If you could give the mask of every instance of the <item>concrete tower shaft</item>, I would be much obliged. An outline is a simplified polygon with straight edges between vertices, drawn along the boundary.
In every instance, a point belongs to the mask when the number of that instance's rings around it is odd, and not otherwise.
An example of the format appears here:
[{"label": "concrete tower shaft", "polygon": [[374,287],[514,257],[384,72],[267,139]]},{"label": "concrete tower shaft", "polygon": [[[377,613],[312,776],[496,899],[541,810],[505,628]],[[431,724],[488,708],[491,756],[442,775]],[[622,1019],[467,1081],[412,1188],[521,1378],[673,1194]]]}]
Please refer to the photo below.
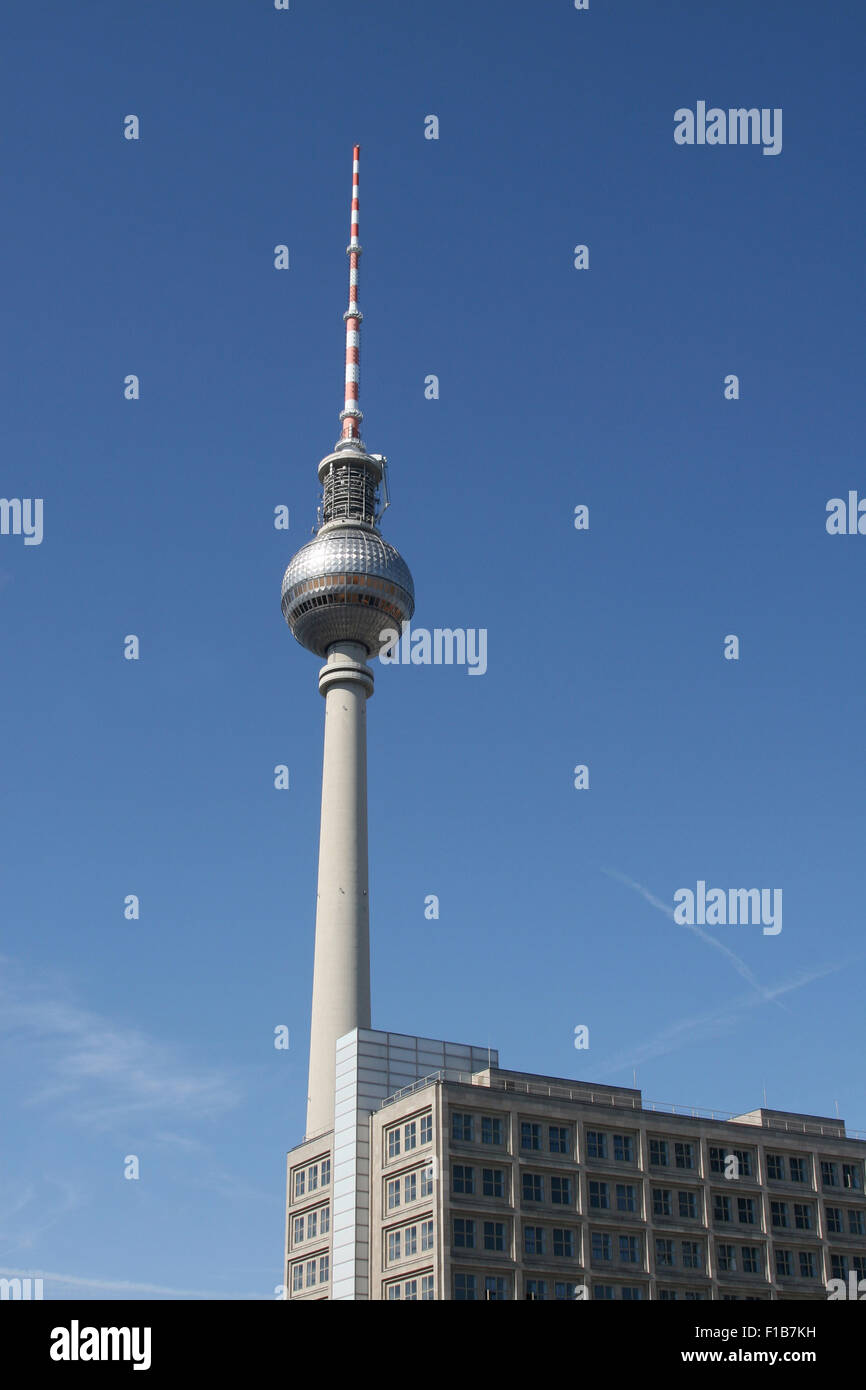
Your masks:
[{"label": "concrete tower shaft", "polygon": [[356,1027],[371,1027],[366,762],[366,700],[373,690],[373,673],[365,666],[366,647],[343,641],[332,646],[319,676],[319,689],[325,698],[325,727],[306,1137],[310,1137],[333,1128],[335,1046],[337,1039]]}]

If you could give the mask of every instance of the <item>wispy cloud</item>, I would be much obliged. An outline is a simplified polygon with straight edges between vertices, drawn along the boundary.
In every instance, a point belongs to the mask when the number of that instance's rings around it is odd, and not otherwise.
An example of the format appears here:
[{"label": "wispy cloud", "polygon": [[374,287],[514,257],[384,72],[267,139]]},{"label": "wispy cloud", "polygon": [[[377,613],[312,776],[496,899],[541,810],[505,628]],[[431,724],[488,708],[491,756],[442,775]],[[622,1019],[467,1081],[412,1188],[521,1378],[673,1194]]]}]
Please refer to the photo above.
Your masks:
[{"label": "wispy cloud", "polygon": [[74,1288],[107,1291],[123,1295],[149,1297],[184,1298],[206,1300],[262,1300],[273,1296],[260,1293],[231,1293],[183,1289],[139,1282],[82,1277],[38,1269],[23,1269],[0,1266],[0,1276],[10,1278],[43,1279],[45,1287],[43,1292],[50,1297],[52,1285]]},{"label": "wispy cloud", "polygon": [[40,1186],[29,1180],[15,1195],[15,1180],[4,1175],[1,1183],[10,1200],[0,1214],[0,1248],[7,1257],[12,1251],[29,1249],[34,1246],[40,1237],[83,1204],[83,1194],[77,1186],[62,1176],[51,1175],[44,1177]]},{"label": "wispy cloud", "polygon": [[175,1048],[81,1006],[69,998],[56,997],[61,990],[47,991],[44,985],[20,979],[11,961],[2,958],[5,978],[0,979],[0,1030],[16,1038],[22,1056],[39,1062],[40,1080],[28,1100],[32,1105],[69,1102],[69,1114],[92,1128],[107,1128],[120,1121],[127,1124],[137,1117],[203,1119],[219,1116],[242,1099],[238,1080],[218,1068],[189,1066]]}]

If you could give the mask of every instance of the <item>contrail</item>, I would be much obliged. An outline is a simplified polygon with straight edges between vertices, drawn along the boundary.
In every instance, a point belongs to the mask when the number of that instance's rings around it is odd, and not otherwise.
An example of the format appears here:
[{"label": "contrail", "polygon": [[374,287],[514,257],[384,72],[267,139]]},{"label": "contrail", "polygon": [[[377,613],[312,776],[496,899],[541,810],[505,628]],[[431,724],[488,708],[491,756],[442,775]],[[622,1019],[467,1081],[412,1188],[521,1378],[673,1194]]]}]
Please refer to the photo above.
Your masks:
[{"label": "contrail", "polygon": [[[747,1009],[758,1007],[764,1000],[753,995],[742,995],[728,1004],[702,1015],[684,1018],[665,1029],[654,1037],[639,1045],[636,1051],[623,1049],[598,1069],[601,1076],[639,1065],[646,1061],[673,1051],[686,1039],[693,1041],[697,1033],[711,1025],[732,1022],[737,1015]],[[778,996],[792,992],[841,969],[846,962],[824,965],[810,972],[804,972],[766,991],[770,1001],[775,1001]]]},{"label": "contrail", "polygon": [[[722,942],[698,926],[690,924],[682,924],[706,943],[722,953],[731,963],[739,975],[768,1002],[777,1002],[777,1007],[789,1012],[775,1000],[774,993],[763,986],[746,963]],[[673,908],[656,897],[646,888],[617,871],[601,869],[606,875],[627,885],[639,893],[649,902],[673,921],[675,917]]]}]

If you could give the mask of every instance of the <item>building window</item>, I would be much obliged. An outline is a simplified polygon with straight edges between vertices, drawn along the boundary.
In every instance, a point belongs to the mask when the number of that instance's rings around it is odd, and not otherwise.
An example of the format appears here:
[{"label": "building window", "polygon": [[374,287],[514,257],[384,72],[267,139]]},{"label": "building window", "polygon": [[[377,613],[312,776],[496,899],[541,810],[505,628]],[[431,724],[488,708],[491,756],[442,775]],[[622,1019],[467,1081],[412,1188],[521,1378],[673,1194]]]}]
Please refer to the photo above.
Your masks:
[{"label": "building window", "polygon": [[541,1300],[545,1299],[546,1293],[546,1283],[544,1280],[526,1279],[526,1296],[528,1300]]},{"label": "building window", "polygon": [[463,1194],[470,1195],[475,1193],[475,1171],[473,1167],[454,1163],[452,1167],[452,1191],[456,1194]]},{"label": "building window", "polygon": [[544,1252],[544,1231],[542,1227],[524,1225],[524,1252],[528,1255],[542,1255]]},{"label": "building window", "polygon": [[619,1258],[620,1262],[633,1263],[638,1263],[639,1259],[639,1244],[637,1236],[629,1235],[619,1235]]},{"label": "building window", "polygon": [[789,1250],[781,1249],[777,1247],[775,1251],[776,1275],[783,1277],[789,1277],[793,1275],[793,1252]]},{"label": "building window", "polygon": [[784,1161],[784,1156],[776,1154],[768,1153],[766,1157],[767,1165],[767,1174],[768,1180],[778,1181],[783,1180],[785,1176]]},{"label": "building window", "polygon": [[637,1210],[637,1199],[635,1186],[631,1184],[616,1183],[616,1202],[618,1211],[623,1212],[635,1213]]},{"label": "building window", "polygon": [[615,1292],[614,1287],[609,1285],[595,1284],[593,1287],[593,1300],[613,1300],[615,1296]]},{"label": "building window", "polygon": [[737,1201],[738,1207],[738,1220],[740,1224],[755,1224],[756,1220],[756,1215],[755,1200],[750,1197],[738,1197]]},{"label": "building window", "polygon": [[320,1209],[320,1235],[323,1236],[329,1232],[330,1228],[330,1209],[328,1205]]},{"label": "building window", "polygon": [[505,1228],[503,1222],[493,1221],[485,1221],[483,1226],[484,1238],[484,1248],[489,1251],[504,1252],[505,1248]]},{"label": "building window", "polygon": [[568,1127],[558,1126],[548,1126],[548,1133],[549,1149],[551,1153],[567,1154],[570,1153],[570,1132]]},{"label": "building window", "polygon": [[299,1170],[295,1172],[294,1189],[295,1199],[305,1194],[305,1170]]},{"label": "building window", "polygon": [[398,1179],[390,1180],[387,1185],[387,1205],[389,1210],[400,1207],[400,1193],[401,1185],[399,1177]]},{"label": "building window", "polygon": [[628,1286],[624,1285],[621,1290],[621,1297],[623,1301],[640,1301],[643,1297],[643,1289],[639,1286]]},{"label": "building window", "polygon": [[794,1212],[795,1228],[802,1230],[810,1230],[813,1228],[812,1209],[810,1204],[794,1202]]},{"label": "building window", "polygon": [[417,1200],[417,1172],[410,1172],[405,1175],[403,1181],[403,1195],[404,1203],[407,1204]]},{"label": "building window", "polygon": [[653,1215],[656,1217],[672,1217],[672,1194],[670,1190],[653,1188],[652,1192],[653,1200]]},{"label": "building window", "polygon": [[[421,1169],[421,1198],[432,1196],[433,1190],[433,1166],[430,1164]],[[469,1172],[473,1172],[470,1168]]]},{"label": "building window", "polygon": [[799,1254],[800,1278],[817,1278],[816,1258],[813,1252],[800,1251]]},{"label": "building window", "polygon": [[846,1279],[848,1271],[848,1260],[847,1256],[839,1254],[831,1253],[831,1277]]},{"label": "building window", "polygon": [[742,1246],[741,1248],[743,1273],[759,1274],[760,1270],[759,1262],[760,1256],[760,1251],[759,1247]]},{"label": "building window", "polygon": [[432,1114],[426,1114],[421,1116],[420,1123],[420,1141],[422,1145],[432,1142]]},{"label": "building window", "polygon": [[486,1197],[504,1199],[504,1171],[490,1168],[482,1168],[482,1194]]},{"label": "building window", "polygon": [[544,1200],[543,1179],[541,1175],[524,1173],[522,1176],[522,1193],[524,1201],[542,1202]]},{"label": "building window", "polygon": [[404,1296],[406,1300],[413,1300],[417,1301],[418,1296],[417,1287],[417,1279],[411,1279],[406,1281],[404,1288]]},{"label": "building window", "polygon": [[473,1219],[455,1217],[453,1223],[453,1243],[456,1248],[475,1249],[475,1223]]},{"label": "building window", "polygon": [[657,1267],[673,1267],[675,1263],[674,1254],[674,1244],[672,1240],[668,1239],[656,1238],[655,1245]]},{"label": "building window", "polygon": [[827,1206],[825,1209],[826,1218],[826,1222],[828,1233],[841,1233],[843,1229],[842,1222],[842,1209],[838,1207]]},{"label": "building window", "polygon": [[632,1136],[621,1134],[613,1134],[613,1156],[616,1161],[632,1163],[634,1156],[634,1149]]},{"label": "building window", "polygon": [[733,1153],[738,1163],[738,1177],[751,1177],[753,1174],[753,1159],[751,1150],[734,1149]]},{"label": "building window", "polygon": [[421,1223],[421,1248],[422,1252],[432,1250],[434,1241],[434,1224],[432,1219]]},{"label": "building window", "polygon": [[612,1238],[609,1233],[593,1231],[591,1237],[592,1262],[607,1262],[612,1260]]},{"label": "building window", "polygon": [[577,1284],[574,1282],[564,1282],[556,1281],[554,1285],[554,1296],[556,1300],[577,1300]]},{"label": "building window", "polygon": [[401,1149],[401,1132],[399,1127],[388,1130],[388,1155],[389,1159],[399,1156]]},{"label": "building window", "polygon": [[421,1281],[421,1300],[434,1300],[434,1278],[433,1274],[423,1275]]},{"label": "building window", "polygon": [[498,1117],[482,1116],[481,1125],[481,1135],[482,1143],[501,1146],[503,1142],[503,1128],[502,1119]]},{"label": "building window", "polygon": [[607,1136],[603,1131],[586,1130],[587,1158],[607,1159]]},{"label": "building window", "polygon": [[404,1229],[404,1252],[405,1258],[417,1254],[417,1226],[413,1225]]},{"label": "building window", "polygon": [[858,1164],[853,1164],[843,1163],[842,1167],[843,1187],[849,1190],[858,1191],[863,1191],[862,1166]]},{"label": "building window", "polygon": [[455,1274],[454,1279],[454,1295],[455,1301],[475,1301],[477,1298],[476,1287],[476,1276],[472,1274]]},{"label": "building window", "polygon": [[304,1240],[305,1219],[304,1215],[294,1218],[293,1229],[293,1241],[296,1245]]},{"label": "building window", "polygon": [[292,1292],[300,1292],[303,1288],[303,1265],[297,1262],[292,1269]]},{"label": "building window", "polygon": [[680,1142],[676,1141],[674,1145],[675,1157],[675,1167],[683,1169],[695,1169],[695,1161],[694,1144],[690,1142]]},{"label": "building window", "polygon": [[649,1161],[651,1166],[669,1166],[669,1146],[666,1140],[650,1138],[649,1143]]},{"label": "building window", "polygon": [[307,1213],[307,1239],[312,1239],[317,1236],[318,1218],[318,1210]]},{"label": "building window", "polygon": [[473,1118],[471,1114],[455,1112],[452,1115],[452,1142],[473,1142]]},{"label": "building window", "polygon": [[790,1224],[788,1205],[786,1202],[778,1201],[771,1201],[771,1222],[773,1227],[782,1228],[788,1228]]},{"label": "building window", "polygon": [[676,1301],[678,1296],[676,1290],[665,1289],[663,1288],[658,1290],[658,1297],[659,1301]]},{"label": "building window", "polygon": [[680,1219],[697,1219],[698,1212],[697,1207],[697,1193],[690,1191],[682,1190],[678,1192],[678,1206]]},{"label": "building window", "polygon": [[502,1301],[507,1299],[507,1287],[506,1278],[499,1276],[485,1276],[485,1296],[487,1300],[494,1301]]},{"label": "building window", "polygon": [[[866,1234],[866,1215],[862,1209],[848,1209],[848,1219],[849,1233],[853,1235],[862,1235]],[[841,1230],[841,1221],[838,1229]]]},{"label": "building window", "polygon": [[541,1150],[541,1125],[529,1122],[521,1122],[521,1149],[528,1150]]},{"label": "building window", "polygon": [[727,1244],[717,1244],[717,1260],[719,1272],[736,1272],[736,1249],[733,1245]]},{"label": "building window", "polygon": [[822,1185],[825,1187],[839,1187],[839,1173],[838,1164],[830,1161],[821,1161],[821,1169]]},{"label": "building window", "polygon": [[790,1163],[790,1178],[792,1182],[803,1183],[807,1183],[808,1179],[806,1160],[801,1157],[791,1157],[789,1161]]},{"label": "building window", "polygon": [[315,1258],[306,1262],[305,1271],[305,1287],[312,1287],[316,1285],[317,1279],[317,1262]]},{"label": "building window", "polygon": [[551,1190],[551,1202],[555,1204],[570,1205],[572,1200],[571,1189],[571,1178],[563,1176],[552,1176],[550,1180]]},{"label": "building window", "polygon": [[308,1181],[308,1191],[312,1192],[318,1188],[318,1164],[309,1166],[307,1175]]},{"label": "building window", "polygon": [[732,1205],[730,1196],[718,1194],[713,1194],[713,1217],[715,1222],[720,1223],[728,1223],[732,1221]]},{"label": "building window", "polygon": [[325,1158],[320,1165],[320,1185],[323,1187],[330,1185],[331,1175],[331,1158]]},{"label": "building window", "polygon": [[414,1120],[406,1124],[404,1132],[404,1143],[405,1151],[408,1152],[415,1149],[417,1144],[417,1124]]},{"label": "building window", "polygon": [[574,1258],[575,1245],[574,1238],[574,1231],[569,1228],[553,1228],[553,1254],[557,1257]]},{"label": "building window", "polygon": [[725,1152],[723,1148],[711,1146],[709,1147],[710,1169],[710,1173],[724,1174],[725,1168]]},{"label": "building window", "polygon": [[684,1268],[695,1269],[700,1269],[702,1266],[702,1248],[699,1242],[691,1241],[682,1241],[682,1263]]},{"label": "building window", "polygon": [[607,1182],[595,1180],[589,1180],[589,1204],[592,1209],[610,1209],[610,1199],[609,1186]]},{"label": "building window", "polygon": [[393,1231],[388,1233],[388,1261],[391,1262],[401,1259],[401,1231]]}]

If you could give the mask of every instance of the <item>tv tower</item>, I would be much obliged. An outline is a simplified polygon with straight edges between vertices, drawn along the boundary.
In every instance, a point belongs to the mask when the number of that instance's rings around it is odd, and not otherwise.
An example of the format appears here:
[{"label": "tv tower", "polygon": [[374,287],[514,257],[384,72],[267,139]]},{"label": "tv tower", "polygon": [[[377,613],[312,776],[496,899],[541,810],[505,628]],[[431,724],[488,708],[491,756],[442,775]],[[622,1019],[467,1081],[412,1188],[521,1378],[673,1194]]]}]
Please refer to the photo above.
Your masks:
[{"label": "tv tower", "polygon": [[360,435],[359,381],[361,311],[358,304],[359,260],[359,146],[354,146],[349,261],[349,304],[344,316],[346,327],[345,391],[340,440],[317,467],[323,493],[318,534],[293,557],[283,577],[281,607],[295,640],[326,661],[317,678],[326,703],[306,1138],[334,1128],[335,1041],[353,1029],[371,1026],[366,763],[366,701],[373,692],[374,676],[365,662],[379,651],[382,629],[400,627],[414,613],[414,586],[407,564],[377,529],[388,503],[386,457],[368,453]]}]

